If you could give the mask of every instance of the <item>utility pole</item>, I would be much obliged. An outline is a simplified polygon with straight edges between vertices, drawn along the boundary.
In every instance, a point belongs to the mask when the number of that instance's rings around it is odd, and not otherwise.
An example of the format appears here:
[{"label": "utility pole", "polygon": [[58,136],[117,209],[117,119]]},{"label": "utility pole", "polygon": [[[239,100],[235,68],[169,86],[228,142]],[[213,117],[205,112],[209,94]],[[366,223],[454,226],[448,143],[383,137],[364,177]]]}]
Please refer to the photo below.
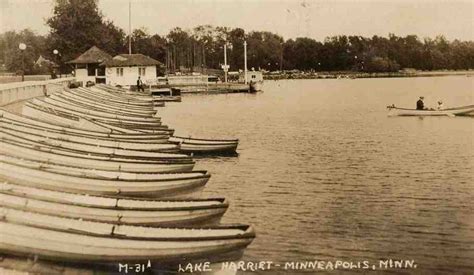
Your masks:
[{"label": "utility pole", "polygon": [[246,85],[248,81],[247,80],[247,43],[248,42],[244,41],[244,77],[245,83]]}]

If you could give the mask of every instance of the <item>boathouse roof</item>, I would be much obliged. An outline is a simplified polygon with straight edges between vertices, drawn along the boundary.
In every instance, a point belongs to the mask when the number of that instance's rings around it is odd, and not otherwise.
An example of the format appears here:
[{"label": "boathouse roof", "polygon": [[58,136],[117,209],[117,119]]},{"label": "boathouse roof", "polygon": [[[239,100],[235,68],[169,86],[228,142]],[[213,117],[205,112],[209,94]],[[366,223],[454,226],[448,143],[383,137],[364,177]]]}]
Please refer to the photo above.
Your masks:
[{"label": "boathouse roof", "polygon": [[97,63],[101,63],[107,60],[113,59],[112,58],[112,56],[95,46],[92,46],[90,49],[85,52],[75,59],[71,61],[66,62],[66,63],[73,64],[80,64]]},{"label": "boathouse roof", "polygon": [[105,65],[107,67],[114,67],[135,66],[153,66],[160,65],[162,64],[158,61],[152,58],[142,54],[120,54],[110,59],[105,61],[101,63],[101,65]]}]

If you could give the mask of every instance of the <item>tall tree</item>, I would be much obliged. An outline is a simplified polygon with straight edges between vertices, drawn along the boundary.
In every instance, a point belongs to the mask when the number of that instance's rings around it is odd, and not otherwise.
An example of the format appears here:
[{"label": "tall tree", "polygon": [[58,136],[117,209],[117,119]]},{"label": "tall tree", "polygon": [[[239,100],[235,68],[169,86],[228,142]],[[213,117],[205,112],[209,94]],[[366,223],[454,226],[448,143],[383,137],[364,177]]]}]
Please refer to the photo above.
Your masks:
[{"label": "tall tree", "polygon": [[110,22],[104,20],[103,16],[99,10],[97,0],[57,0],[53,12],[53,16],[47,20],[47,24],[51,27],[49,49],[52,52],[55,48],[60,52],[62,62],[68,61],[73,59],[91,47],[95,45],[111,54],[115,54],[119,51],[123,49],[124,39],[124,32],[115,26]]}]

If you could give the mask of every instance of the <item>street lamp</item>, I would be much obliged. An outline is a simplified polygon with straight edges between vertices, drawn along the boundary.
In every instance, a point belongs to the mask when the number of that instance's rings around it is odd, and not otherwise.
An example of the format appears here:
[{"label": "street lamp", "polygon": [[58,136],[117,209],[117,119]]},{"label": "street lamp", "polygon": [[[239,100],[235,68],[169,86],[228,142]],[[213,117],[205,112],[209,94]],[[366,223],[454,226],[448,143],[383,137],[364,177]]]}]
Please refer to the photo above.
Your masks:
[{"label": "street lamp", "polygon": [[21,50],[22,56],[22,83],[24,80],[24,51],[27,47],[26,44],[22,43],[19,44],[19,49]]},{"label": "street lamp", "polygon": [[224,82],[227,82],[227,74],[230,67],[231,66],[227,65],[227,48],[228,46],[231,51],[233,47],[233,45],[232,44],[226,41],[224,44],[224,65],[222,67],[224,71]]},{"label": "street lamp", "polygon": [[55,50],[54,48],[53,53],[55,55],[58,68],[60,74],[60,78],[62,77],[61,74],[59,58],[60,58],[59,52],[56,48]]}]

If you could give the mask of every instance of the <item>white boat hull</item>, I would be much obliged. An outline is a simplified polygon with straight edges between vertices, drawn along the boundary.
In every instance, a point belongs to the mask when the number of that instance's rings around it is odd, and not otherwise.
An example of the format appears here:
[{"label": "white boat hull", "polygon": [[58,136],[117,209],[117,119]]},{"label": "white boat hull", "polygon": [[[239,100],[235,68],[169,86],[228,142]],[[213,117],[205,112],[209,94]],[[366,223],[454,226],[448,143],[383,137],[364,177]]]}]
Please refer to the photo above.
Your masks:
[{"label": "white boat hull", "polygon": [[389,112],[389,116],[457,116],[466,115],[474,111],[474,105],[466,106],[441,110],[423,110],[407,109],[388,106]]}]

